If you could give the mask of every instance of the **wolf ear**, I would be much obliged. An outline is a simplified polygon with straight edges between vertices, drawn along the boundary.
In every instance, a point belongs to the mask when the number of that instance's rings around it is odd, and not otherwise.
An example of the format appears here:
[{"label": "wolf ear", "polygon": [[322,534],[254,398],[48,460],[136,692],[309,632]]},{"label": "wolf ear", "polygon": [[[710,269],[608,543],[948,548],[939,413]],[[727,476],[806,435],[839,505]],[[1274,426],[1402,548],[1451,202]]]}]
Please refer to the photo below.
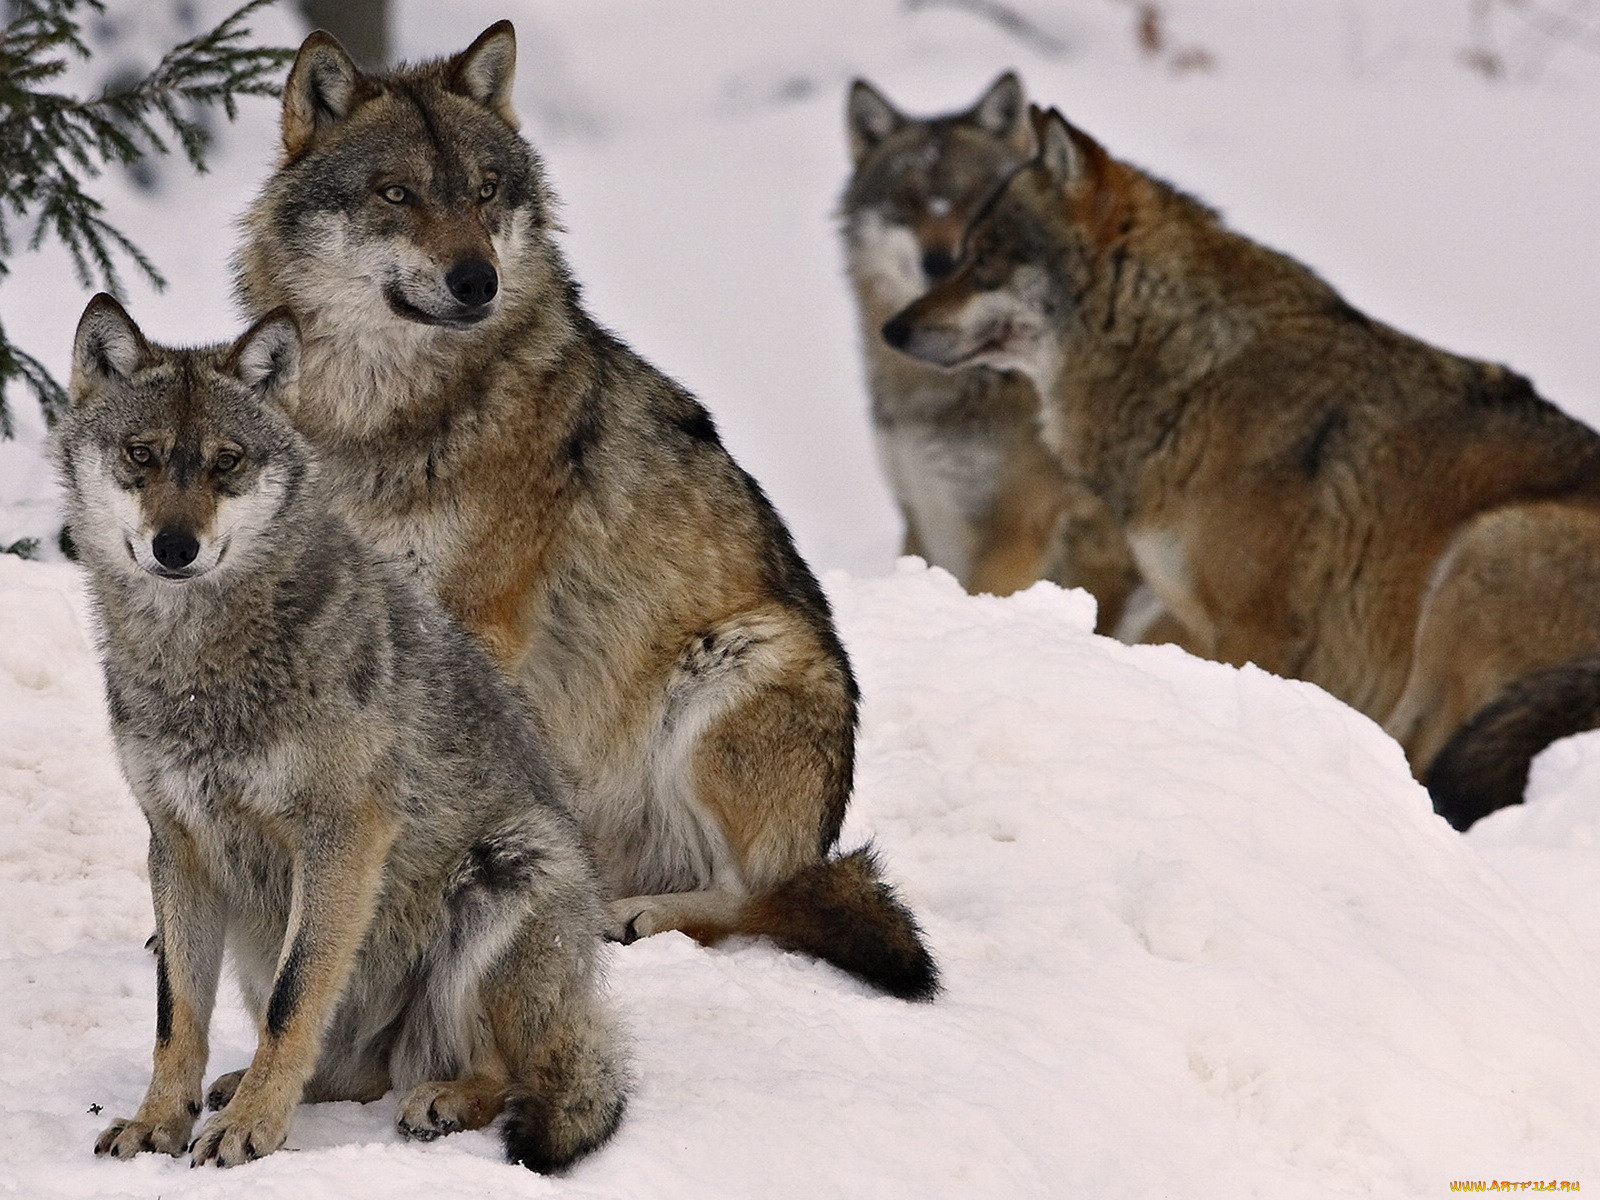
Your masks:
[{"label": "wolf ear", "polygon": [[70,394],[73,405],[81,403],[91,394],[96,383],[114,379],[125,379],[150,357],[150,346],[137,326],[119,303],[107,293],[99,293],[91,299],[79,321],[74,339]]},{"label": "wolf ear", "polygon": [[858,163],[879,143],[904,125],[906,120],[884,96],[864,80],[858,79],[852,83],[847,103],[847,125],[849,130],[853,160]]},{"label": "wolf ear", "polygon": [[337,39],[325,31],[317,30],[310,34],[303,43],[292,65],[283,93],[282,134],[285,151],[291,161],[303,154],[317,136],[347,118],[355,107],[360,71]]},{"label": "wolf ear", "polygon": [[514,26],[510,20],[501,20],[488,28],[464,51],[451,61],[451,89],[474,100],[495,112],[514,130],[519,123],[514,111],[511,97],[516,57],[516,43]]},{"label": "wolf ear", "polygon": [[225,361],[225,366],[250,389],[288,410],[292,408],[295,392],[292,386],[296,378],[300,354],[300,337],[298,328],[288,309],[281,306],[260,319],[235,342]]},{"label": "wolf ear", "polygon": [[1053,108],[1047,111],[1032,106],[1029,113],[1037,148],[1035,160],[1057,184],[1065,188],[1077,187],[1089,176],[1096,161],[1105,157],[1098,144],[1073,127]]},{"label": "wolf ear", "polygon": [[1014,145],[1022,153],[1031,152],[1033,145],[1028,116],[1028,109],[1022,84],[1015,72],[1007,71],[998,77],[967,115],[970,120],[987,132]]}]

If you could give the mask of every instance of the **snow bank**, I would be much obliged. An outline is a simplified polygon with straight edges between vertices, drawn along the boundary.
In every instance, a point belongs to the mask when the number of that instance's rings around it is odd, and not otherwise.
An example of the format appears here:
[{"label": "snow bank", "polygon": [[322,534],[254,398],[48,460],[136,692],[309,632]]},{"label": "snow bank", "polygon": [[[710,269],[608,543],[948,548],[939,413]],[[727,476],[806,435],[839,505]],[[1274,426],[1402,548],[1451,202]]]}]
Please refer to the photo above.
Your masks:
[{"label": "snow bank", "polygon": [[[496,1141],[482,1133],[405,1146],[392,1131],[394,1100],[301,1108],[286,1152],[226,1174],[147,1156],[129,1164],[92,1159],[92,1138],[110,1116],[130,1112],[146,1083],[153,1006],[140,821],[115,772],[74,569],[0,561],[0,801],[13,827],[0,866],[3,1037],[0,1172],[26,1197],[389,1197],[397,1194],[610,1197],[1164,1197],[1437,1195],[1455,1178],[1599,1178],[1600,1092],[1591,967],[1564,929],[1513,896],[1475,847],[1434,818],[1394,744],[1366,720],[1310,686],[1092,636],[1089,599],[1044,584],[1007,600],[965,597],[948,576],[910,561],[884,580],[827,579],[865,691],[860,783],[846,841],[876,840],[891,874],[923,919],[946,972],[948,991],[936,1004],[912,1007],[874,995],[825,966],[752,943],[710,952],[672,934],[613,951],[611,978],[634,1038],[640,1087],[616,1142],[559,1181],[499,1165]],[[230,999],[214,1042],[215,1071],[245,1062],[252,1034]]]}]

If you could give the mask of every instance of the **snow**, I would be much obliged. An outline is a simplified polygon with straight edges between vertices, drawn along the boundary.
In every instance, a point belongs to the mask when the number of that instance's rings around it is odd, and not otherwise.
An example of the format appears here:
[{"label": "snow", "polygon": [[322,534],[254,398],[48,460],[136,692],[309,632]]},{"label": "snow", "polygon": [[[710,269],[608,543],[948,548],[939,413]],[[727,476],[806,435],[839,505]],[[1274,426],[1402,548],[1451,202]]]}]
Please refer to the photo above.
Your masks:
[{"label": "snow", "polygon": [[[107,1114],[135,1104],[147,1072],[152,983],[138,819],[109,755],[78,585],[71,568],[0,561],[0,614],[28,635],[0,655],[1,791],[18,813],[20,851],[0,861],[0,906],[21,918],[3,932],[6,1096],[4,1166],[28,1196],[306,1194],[352,1196],[409,1191],[583,1196],[1150,1196],[1431,1195],[1452,1178],[1580,1178],[1595,1161],[1600,1114],[1591,960],[1559,921],[1520,900],[1480,852],[1433,816],[1393,742],[1374,725],[1311,686],[1094,636],[1088,599],[1043,584],[1008,600],[965,597],[949,576],[908,561],[884,579],[827,578],[866,696],[859,789],[846,841],[875,837],[942,959],[949,986],[937,1004],[912,1007],[874,995],[826,967],[755,944],[708,952],[673,934],[611,952],[611,985],[632,1033],[641,1086],[616,1141],[558,1182],[496,1165],[497,1144],[480,1133],[413,1148],[392,1133],[393,1101],[301,1108],[288,1152],[224,1175],[150,1157],[127,1163],[94,1160],[87,1150]],[[247,1061],[250,1030],[230,1007],[213,1053],[218,1072]]]},{"label": "snow", "polygon": [[[1600,421],[1600,341],[1593,333],[1600,251],[1593,225],[1600,63],[1581,49],[1543,42],[1503,9],[1488,30],[1509,71],[1487,82],[1455,61],[1475,36],[1466,0],[1169,0],[1171,40],[1210,52],[1215,69],[1180,73],[1138,55],[1127,4],[1016,2],[1065,49],[1048,57],[963,9],[856,0],[753,6],[734,0],[465,0],[449,6],[398,3],[399,50],[412,57],[463,47],[490,20],[513,15],[521,38],[518,104],[563,196],[568,249],[596,314],[707,400],[735,451],[771,492],[827,584],[865,693],[859,779],[845,843],[873,840],[940,957],[949,988],[932,1006],[879,998],[825,966],[755,943],[708,951],[670,934],[610,952],[610,984],[632,1035],[639,1087],[615,1141],[559,1180],[505,1166],[487,1133],[408,1146],[393,1133],[394,1100],[300,1108],[287,1151],[227,1173],[147,1156],[126,1164],[93,1159],[94,1134],[136,1105],[148,1077],[154,1006],[142,822],[115,767],[77,569],[0,557],[0,813],[0,1194],[24,1197],[751,1197],[1429,1197],[1458,1180],[1600,1181],[1600,904],[1600,733],[1557,743],[1536,764],[1528,806],[1493,815],[1463,839],[1434,817],[1392,740],[1312,686],[1092,636],[1088,597],[1042,585],[1005,600],[966,597],[944,573],[893,560],[896,521],[874,465],[832,213],[845,173],[843,86],[859,72],[913,112],[964,106],[1006,65],[1111,147],[1220,205],[1237,226],[1310,262],[1372,314],[1447,346],[1509,362],[1578,416]],[[153,337],[191,343],[235,334],[226,267],[233,225],[273,155],[274,106],[247,104],[208,177],[172,173],[154,197],[105,180],[112,211],[174,280],[165,295],[134,287],[129,307]],[[10,334],[60,372],[83,299],[48,252],[22,260],[0,290],[0,316]],[[0,449],[0,541],[52,532],[52,501],[36,426]],[[245,1063],[253,1031],[229,998],[212,1039],[216,1073]],[[263,18],[276,41],[299,37],[285,12]]]}]

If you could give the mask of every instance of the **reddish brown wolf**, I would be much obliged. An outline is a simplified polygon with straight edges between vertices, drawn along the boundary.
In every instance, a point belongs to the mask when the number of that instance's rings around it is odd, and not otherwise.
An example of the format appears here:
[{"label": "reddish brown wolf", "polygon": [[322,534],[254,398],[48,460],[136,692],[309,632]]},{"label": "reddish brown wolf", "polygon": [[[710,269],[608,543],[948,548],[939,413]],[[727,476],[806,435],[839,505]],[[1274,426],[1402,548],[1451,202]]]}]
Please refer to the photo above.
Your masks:
[{"label": "reddish brown wolf", "polygon": [[918,358],[953,368],[980,364],[1026,371],[1042,391],[1045,436],[1070,473],[1085,478],[1121,521],[1142,572],[1201,653],[1315,682],[1382,723],[1402,744],[1442,815],[1459,828],[1521,798],[1531,757],[1555,738],[1600,725],[1600,435],[1557,410],[1509,369],[1443,352],[1362,315],[1304,266],[1227,229],[1211,209],[1111,155],[1053,111],[1033,117],[1039,152],[969,229],[959,269],[885,325],[886,340]]}]

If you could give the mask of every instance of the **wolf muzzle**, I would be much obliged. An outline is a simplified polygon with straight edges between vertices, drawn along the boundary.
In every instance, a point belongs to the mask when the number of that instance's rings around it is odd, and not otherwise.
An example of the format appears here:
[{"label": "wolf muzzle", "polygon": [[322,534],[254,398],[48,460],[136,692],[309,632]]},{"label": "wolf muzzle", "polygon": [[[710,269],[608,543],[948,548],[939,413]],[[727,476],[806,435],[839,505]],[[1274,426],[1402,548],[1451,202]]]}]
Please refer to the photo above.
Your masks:
[{"label": "wolf muzzle", "polygon": [[198,539],[189,531],[173,528],[165,528],[158,531],[152,539],[151,550],[156,562],[164,569],[171,572],[182,571],[193,563],[199,555],[200,547]]},{"label": "wolf muzzle", "polygon": [[912,338],[913,324],[903,311],[888,321],[882,328],[881,335],[886,343],[894,349],[905,351]]},{"label": "wolf muzzle", "polygon": [[468,258],[457,263],[446,274],[445,283],[453,298],[460,304],[469,308],[480,308],[490,303],[498,293],[498,275],[493,265],[481,258]]}]

